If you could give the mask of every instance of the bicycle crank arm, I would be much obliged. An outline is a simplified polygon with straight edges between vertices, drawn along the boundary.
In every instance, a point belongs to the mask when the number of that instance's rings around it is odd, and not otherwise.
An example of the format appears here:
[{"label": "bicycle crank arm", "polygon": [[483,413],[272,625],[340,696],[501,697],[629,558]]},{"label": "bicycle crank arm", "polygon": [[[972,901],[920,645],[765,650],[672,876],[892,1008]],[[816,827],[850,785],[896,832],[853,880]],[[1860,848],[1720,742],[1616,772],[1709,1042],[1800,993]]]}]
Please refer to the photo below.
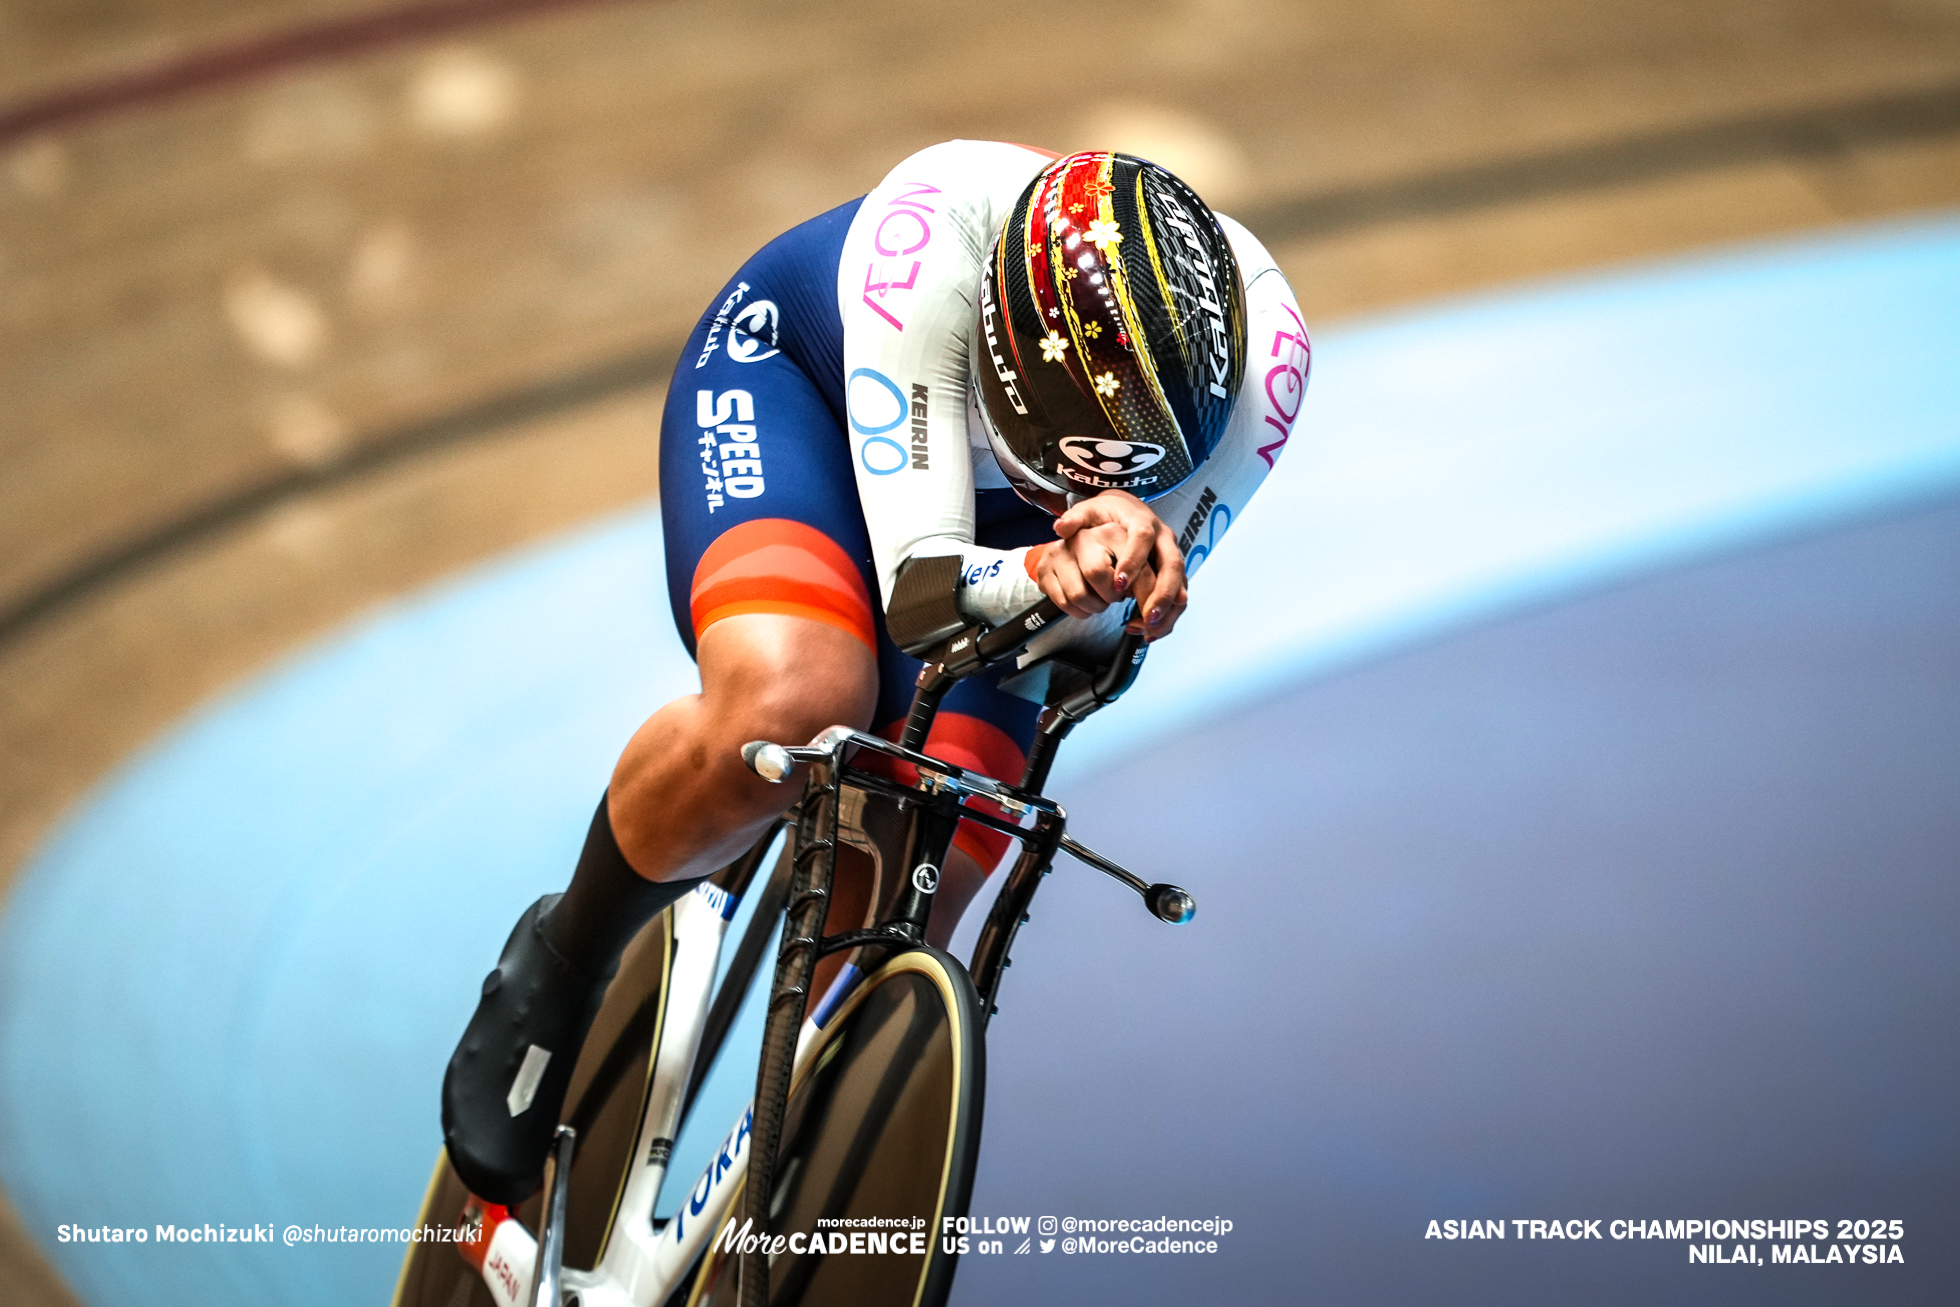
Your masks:
[{"label": "bicycle crank arm", "polygon": [[1078,860],[1105,873],[1138,893],[1154,916],[1170,924],[1186,924],[1195,916],[1196,907],[1195,900],[1186,890],[1174,885],[1163,883],[1150,884],[1117,864],[1094,852],[1069,835],[1063,834],[1061,848]]}]

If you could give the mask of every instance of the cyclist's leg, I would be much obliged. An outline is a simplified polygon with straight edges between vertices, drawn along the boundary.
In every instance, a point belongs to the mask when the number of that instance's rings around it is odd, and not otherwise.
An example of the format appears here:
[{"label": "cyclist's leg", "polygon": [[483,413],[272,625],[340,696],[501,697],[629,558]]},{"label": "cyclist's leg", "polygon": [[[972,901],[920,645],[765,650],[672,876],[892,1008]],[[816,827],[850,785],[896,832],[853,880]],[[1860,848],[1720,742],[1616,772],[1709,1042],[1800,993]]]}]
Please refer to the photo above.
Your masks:
[{"label": "cyclist's leg", "polygon": [[759,252],[733,279],[688,342],[669,392],[662,421],[661,486],[669,596],[678,631],[700,666],[703,692],[668,704],[634,735],[613,775],[614,829],[630,862],[650,880],[706,874],[739,853],[783,804],[783,792],[746,770],[739,747],[752,739],[803,742],[831,724],[867,725],[877,691],[882,628],[843,415],[841,323],[836,305],[836,264],[856,201],[793,228]]},{"label": "cyclist's leg", "polygon": [[[1038,711],[1037,706],[1000,691],[989,676],[959,682],[944,700],[925,747],[927,754],[960,767],[1014,782],[1020,779]],[[960,824],[942,870],[927,933],[928,943],[945,948],[967,906],[1007,854],[1013,840],[968,820]],[[893,651],[880,681],[885,690],[877,706],[878,733],[895,740],[902,732],[907,701],[895,691],[910,686],[920,664]],[[832,892],[831,923],[861,921],[869,912],[870,883],[848,875],[843,864]],[[822,995],[843,963],[842,955],[833,955],[821,962],[812,990],[813,997]],[[877,767],[908,783],[913,769],[905,764],[880,765],[876,760],[860,759],[860,765]]]},{"label": "cyclist's leg", "polygon": [[[977,678],[949,692],[928,742],[927,752],[959,766],[1012,782],[1019,782],[1037,715],[1037,706],[1001,692],[988,678]],[[1000,866],[1012,844],[1011,838],[967,820],[958,827],[936,897],[927,940],[938,948],[946,947],[963,914],[988,877]]]},{"label": "cyclist's leg", "polygon": [[[942,703],[924,751],[960,767],[1016,782],[1020,777],[1038,713],[1036,706],[999,691],[984,675],[958,683]],[[927,932],[927,942],[942,949],[947,945],[963,913],[1010,847],[1011,839],[969,821],[961,823],[942,869]],[[850,848],[843,848],[831,890],[826,933],[836,933],[871,921],[875,885],[869,862]],[[900,738],[920,664],[881,638],[879,693],[875,715],[879,734],[894,740]],[[853,954],[839,952],[819,960],[806,1005],[814,1009]],[[857,765],[882,772],[908,784],[913,778],[913,768],[860,754]],[[877,891],[890,897],[890,886]]]},{"label": "cyclist's leg", "polygon": [[[703,317],[680,367],[663,416],[662,491],[671,598],[686,621],[681,634],[700,659],[703,689],[656,712],[629,743],[587,838],[587,851],[563,900],[541,900],[518,926],[453,1059],[444,1089],[445,1135],[459,1174],[483,1197],[507,1203],[535,1189],[577,1051],[620,948],[649,916],[741,850],[786,798],[740,765],[739,745],[753,738],[800,739],[836,722],[867,723],[876,683],[876,624],[866,577],[869,559],[845,440],[831,402],[791,353],[736,334],[726,318],[729,304],[757,287],[757,257],[732,284],[719,312]],[[811,303],[800,283],[784,301]],[[817,302],[835,316],[834,292]],[[715,336],[725,348],[703,348]]]},{"label": "cyclist's leg", "polygon": [[801,616],[761,611],[726,616],[700,633],[698,652],[702,692],[675,700],[648,719],[624,750],[611,779],[613,826],[626,857],[643,876],[660,880],[707,875],[745,850],[785,805],[784,790],[759,778],[741,762],[741,745],[757,739],[802,743],[831,725],[866,726],[876,689],[876,664],[862,640],[832,625]]}]

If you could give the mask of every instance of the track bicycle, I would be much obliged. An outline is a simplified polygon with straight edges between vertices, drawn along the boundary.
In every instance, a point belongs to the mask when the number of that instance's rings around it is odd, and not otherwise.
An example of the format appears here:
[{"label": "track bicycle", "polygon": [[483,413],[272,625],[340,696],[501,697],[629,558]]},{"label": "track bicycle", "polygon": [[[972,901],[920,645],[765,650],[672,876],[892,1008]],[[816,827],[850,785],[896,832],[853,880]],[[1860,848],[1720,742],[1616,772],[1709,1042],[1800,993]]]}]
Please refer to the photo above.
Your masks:
[{"label": "track bicycle", "polygon": [[[926,659],[898,742],[836,726],[800,748],[757,740],[742,751],[752,771],[778,784],[804,774],[803,794],[748,852],[657,916],[628,946],[575,1067],[543,1188],[516,1211],[474,1198],[439,1155],[417,1224],[455,1229],[456,1241],[411,1244],[396,1287],[395,1307],[761,1307],[765,1304],[942,1304],[951,1288],[957,1245],[941,1241],[941,1220],[966,1215],[977,1158],[984,1093],[984,1034],[1017,931],[1058,852],[1064,851],[1135,889],[1158,918],[1182,924],[1196,912],[1192,896],[1174,885],[1147,883],[1069,837],[1064,810],[1041,794],[1060,742],[1077,723],[1119,697],[1135,679],[1147,648],[1116,621],[1075,623],[1046,600],[998,628],[964,624],[951,605],[951,577],[913,576],[916,603],[897,593],[887,623],[900,645]],[[675,1143],[782,921],[754,1097],[667,1219],[653,1217]],[[961,678],[1013,659],[1020,667],[1002,686],[1044,704],[1022,778],[1011,785],[920,753],[945,692]],[[970,967],[925,942],[925,927],[953,833],[963,819],[1006,833],[1021,844],[980,932]],[[824,935],[839,857],[868,861],[872,888],[862,920]],[[752,892],[757,906],[720,986],[713,984],[730,920]],[[819,1002],[809,1001],[818,959],[842,952],[845,961]],[[780,835],[783,847],[768,877],[759,874]]]}]

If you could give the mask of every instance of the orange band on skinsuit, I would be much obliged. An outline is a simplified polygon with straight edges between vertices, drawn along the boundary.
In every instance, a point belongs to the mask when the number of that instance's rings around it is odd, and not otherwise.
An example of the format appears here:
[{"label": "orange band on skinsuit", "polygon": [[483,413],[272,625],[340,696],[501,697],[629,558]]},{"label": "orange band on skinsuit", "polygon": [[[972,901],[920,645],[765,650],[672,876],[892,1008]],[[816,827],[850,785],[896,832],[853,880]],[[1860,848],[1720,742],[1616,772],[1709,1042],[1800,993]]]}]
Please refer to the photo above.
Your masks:
[{"label": "orange band on skinsuit", "polygon": [[691,619],[696,639],[713,623],[727,617],[750,613],[773,613],[821,621],[851,633],[876,653],[875,627],[870,597],[852,560],[832,539],[811,526],[786,519],[760,519],[733,526],[707,548],[695,570],[690,598]]},{"label": "orange band on skinsuit", "polygon": [[[979,772],[1012,783],[1018,783],[1025,767],[1025,755],[1009,735],[982,719],[955,712],[943,712],[937,717],[923,752],[957,766]],[[988,876],[996,870],[1013,842],[1011,837],[969,821],[960,822],[953,845],[971,855]],[[914,779],[915,768],[901,762],[892,767],[903,783]],[[895,741],[903,732],[903,721],[887,725],[880,733]],[[993,815],[1006,815],[989,804],[986,809]]]}]

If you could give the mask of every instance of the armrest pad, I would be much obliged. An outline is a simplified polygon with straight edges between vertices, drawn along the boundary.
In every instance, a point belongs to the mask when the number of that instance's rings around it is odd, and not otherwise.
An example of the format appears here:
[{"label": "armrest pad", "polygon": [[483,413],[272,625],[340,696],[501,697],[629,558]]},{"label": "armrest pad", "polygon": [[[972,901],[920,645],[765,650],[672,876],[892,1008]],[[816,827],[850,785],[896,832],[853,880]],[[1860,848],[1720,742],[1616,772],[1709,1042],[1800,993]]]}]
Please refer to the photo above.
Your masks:
[{"label": "armrest pad", "polygon": [[907,559],[898,569],[886,609],[886,627],[894,643],[910,656],[919,657],[969,624],[960,613],[957,598],[964,560],[956,554]]}]

